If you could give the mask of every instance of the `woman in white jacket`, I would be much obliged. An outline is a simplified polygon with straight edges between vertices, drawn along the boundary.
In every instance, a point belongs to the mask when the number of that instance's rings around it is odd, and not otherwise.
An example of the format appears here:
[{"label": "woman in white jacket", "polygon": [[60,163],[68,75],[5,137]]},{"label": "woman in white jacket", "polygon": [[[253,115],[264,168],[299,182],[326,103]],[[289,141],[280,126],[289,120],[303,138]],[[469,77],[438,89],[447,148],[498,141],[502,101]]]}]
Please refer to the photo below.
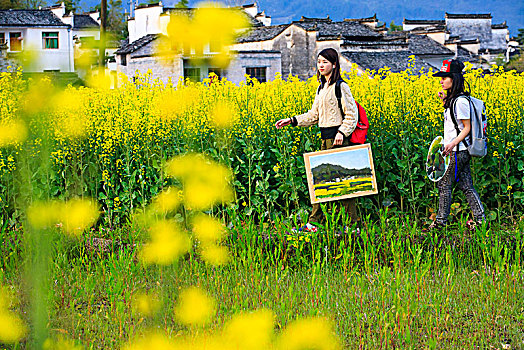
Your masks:
[{"label": "woman in white jacket", "polygon": [[[358,119],[358,110],[348,85],[344,81],[340,84],[342,96],[341,100],[344,115],[341,113],[335,93],[335,88],[337,81],[341,80],[339,56],[336,50],[329,48],[321,51],[317,57],[317,79],[321,83],[311,109],[306,113],[277,121],[275,125],[278,129],[288,125],[309,127],[318,123],[320,128],[322,141],[321,150],[325,150],[350,145],[349,137],[356,127]],[[316,232],[317,228],[313,223],[321,223],[325,220],[320,204],[314,204],[307,223],[301,230]],[[356,209],[355,199],[338,200],[354,223],[358,220]]]}]

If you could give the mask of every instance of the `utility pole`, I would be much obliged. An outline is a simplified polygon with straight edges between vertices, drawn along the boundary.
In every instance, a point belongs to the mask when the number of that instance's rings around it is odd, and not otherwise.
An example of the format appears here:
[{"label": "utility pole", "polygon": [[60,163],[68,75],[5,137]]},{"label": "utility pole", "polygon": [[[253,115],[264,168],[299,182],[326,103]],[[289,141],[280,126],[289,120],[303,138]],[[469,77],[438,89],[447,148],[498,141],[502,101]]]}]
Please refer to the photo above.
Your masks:
[{"label": "utility pole", "polygon": [[105,56],[106,38],[107,16],[107,0],[101,0],[100,19],[100,30],[99,53],[99,74],[104,75],[105,73]]}]

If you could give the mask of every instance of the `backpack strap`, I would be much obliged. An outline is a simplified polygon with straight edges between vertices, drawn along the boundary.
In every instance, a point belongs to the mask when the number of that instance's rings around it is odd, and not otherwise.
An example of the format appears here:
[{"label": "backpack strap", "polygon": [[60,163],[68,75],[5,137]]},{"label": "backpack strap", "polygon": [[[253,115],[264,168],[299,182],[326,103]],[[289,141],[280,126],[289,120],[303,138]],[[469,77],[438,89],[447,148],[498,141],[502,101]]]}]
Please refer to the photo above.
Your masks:
[{"label": "backpack strap", "polygon": [[[460,129],[459,129],[455,111],[456,111],[456,105],[458,98],[462,96],[463,95],[459,96],[453,100],[450,109],[450,115],[453,123],[455,127],[455,129],[457,133],[457,138],[460,133]],[[467,141],[465,137],[461,142],[467,147],[465,148],[469,147],[469,146]],[[458,144],[457,146],[457,152],[458,150]]]}]

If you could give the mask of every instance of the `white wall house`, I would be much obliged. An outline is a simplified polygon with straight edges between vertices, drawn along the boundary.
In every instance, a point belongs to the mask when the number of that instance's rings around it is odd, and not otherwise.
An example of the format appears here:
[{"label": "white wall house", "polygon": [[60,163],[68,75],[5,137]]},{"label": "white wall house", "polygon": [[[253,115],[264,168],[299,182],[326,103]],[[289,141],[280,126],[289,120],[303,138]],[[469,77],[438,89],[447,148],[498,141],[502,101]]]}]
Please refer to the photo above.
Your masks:
[{"label": "white wall house", "polygon": [[497,58],[502,56],[509,61],[509,32],[506,22],[499,24],[492,24],[492,14],[456,14],[445,13],[445,20],[414,20],[404,19],[403,24],[403,30],[415,34],[426,35],[444,45],[451,50],[455,52],[455,57],[465,61],[470,61],[477,67],[489,68],[490,64],[494,63]]},{"label": "white wall house", "polygon": [[15,58],[23,51],[27,51],[33,59],[30,65],[23,67],[26,72],[44,72],[48,71],[63,72],[74,72],[74,55],[72,26],[63,22],[49,10],[0,10],[0,41],[7,42],[7,55]]}]

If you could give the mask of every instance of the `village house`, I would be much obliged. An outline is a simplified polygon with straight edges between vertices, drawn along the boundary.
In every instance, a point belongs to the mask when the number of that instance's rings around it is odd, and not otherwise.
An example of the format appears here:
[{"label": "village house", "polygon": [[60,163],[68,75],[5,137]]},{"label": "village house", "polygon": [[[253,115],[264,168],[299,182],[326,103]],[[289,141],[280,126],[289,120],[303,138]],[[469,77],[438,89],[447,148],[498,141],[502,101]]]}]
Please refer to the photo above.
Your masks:
[{"label": "village house", "polygon": [[9,10],[0,10],[0,42],[7,44],[6,54],[9,59],[17,61],[23,51],[30,53],[34,58],[31,62],[31,64],[24,67],[25,71],[34,72],[74,72],[74,59],[73,38],[72,26],[64,22],[60,19],[50,10],[19,10],[11,9]]},{"label": "village house", "polygon": [[213,66],[212,57],[217,54],[209,44],[204,50],[204,57],[196,64],[189,56],[175,55],[167,59],[158,55],[156,47],[162,36],[167,35],[167,26],[172,14],[182,13],[191,16],[193,9],[179,9],[167,8],[160,3],[139,6],[135,10],[134,16],[128,20],[129,42],[117,51],[117,70],[132,79],[138,70],[143,73],[149,71],[153,79],[176,82],[182,78],[200,81],[212,72],[235,83],[244,82],[246,74],[263,82],[273,79],[277,73],[285,77],[292,75],[302,79],[307,79],[315,74],[316,56],[319,51],[328,47],[336,48],[341,54],[341,69],[348,71],[355,66],[359,74],[369,70],[377,70],[387,67],[390,71],[397,72],[410,68],[415,75],[423,69],[438,69],[444,59],[456,58],[472,62],[474,66],[488,68],[495,55],[507,49],[507,28],[505,24],[491,25],[491,15],[455,15],[446,13],[446,20],[404,20],[404,30],[388,34],[385,25],[380,23],[375,15],[366,18],[346,19],[342,21],[334,21],[329,18],[302,18],[289,24],[271,25],[270,17],[259,11],[256,4],[246,5],[241,8],[248,16],[252,24],[252,29],[238,39],[230,48],[234,58],[228,68],[224,70]]},{"label": "village house", "polygon": [[445,46],[455,53],[455,58],[473,63],[477,67],[488,68],[496,59],[500,57],[508,61],[512,47],[509,43],[509,31],[506,22],[499,24],[492,24],[492,18],[491,14],[455,14],[445,13],[445,20],[422,20],[404,19],[403,24],[403,30],[418,35],[425,35]]},{"label": "village house", "polygon": [[[34,72],[77,73],[80,78],[84,79],[90,67],[81,67],[76,64],[76,60],[82,55],[87,53],[93,58],[92,62],[96,64],[98,55],[98,48],[100,37],[100,17],[98,11],[81,14],[67,12],[64,3],[44,9],[34,10],[0,10],[0,43],[5,43],[0,48],[2,52],[0,56],[0,71],[6,71],[8,66],[13,67],[21,65],[20,58],[22,51],[27,52],[32,59],[31,64],[23,63],[24,72]],[[112,57],[120,44],[109,40],[106,44],[106,57],[109,57],[106,73],[116,72],[116,63]]]}]

